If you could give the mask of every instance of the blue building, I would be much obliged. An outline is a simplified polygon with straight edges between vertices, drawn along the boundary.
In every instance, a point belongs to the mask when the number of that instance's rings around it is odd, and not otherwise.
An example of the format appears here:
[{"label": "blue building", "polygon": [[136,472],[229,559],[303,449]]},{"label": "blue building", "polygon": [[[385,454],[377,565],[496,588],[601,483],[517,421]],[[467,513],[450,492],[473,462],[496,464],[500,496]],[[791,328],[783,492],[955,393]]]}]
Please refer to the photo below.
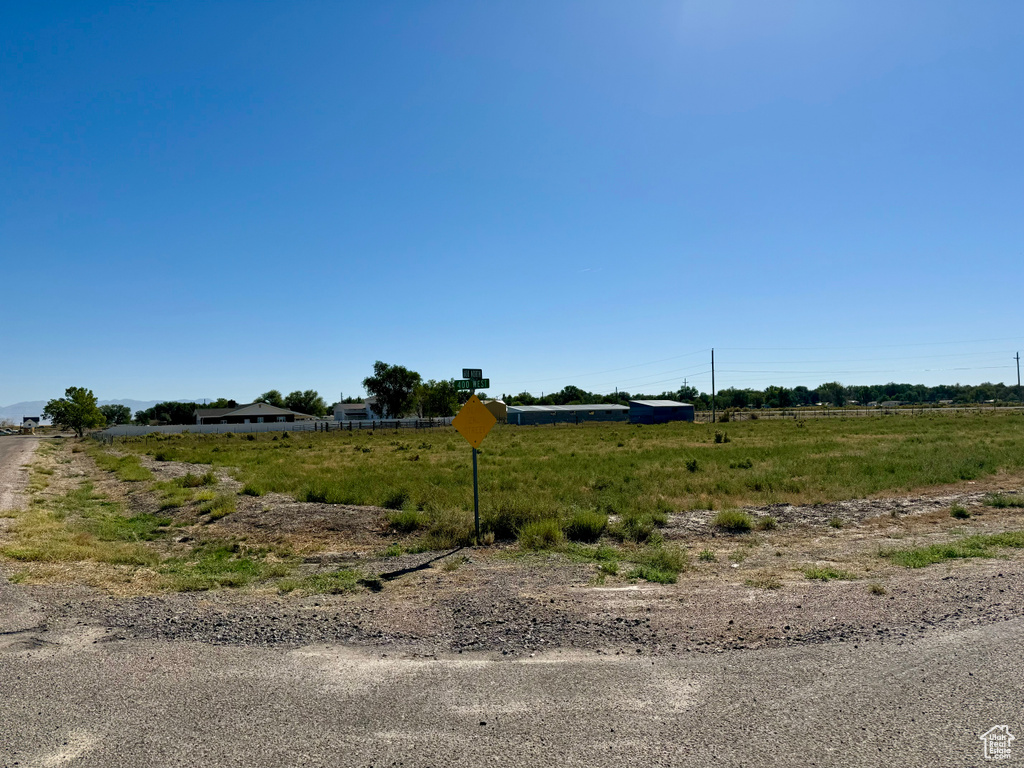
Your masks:
[{"label": "blue building", "polygon": [[666,423],[672,421],[684,421],[693,422],[695,418],[695,409],[693,405],[669,400],[637,400],[629,402],[629,422],[636,424],[653,424]]},{"label": "blue building", "polygon": [[514,406],[507,406],[507,423],[515,425],[530,425],[564,423],[577,424],[587,421],[627,421],[630,412],[626,406],[607,404],[583,404],[578,405]]}]

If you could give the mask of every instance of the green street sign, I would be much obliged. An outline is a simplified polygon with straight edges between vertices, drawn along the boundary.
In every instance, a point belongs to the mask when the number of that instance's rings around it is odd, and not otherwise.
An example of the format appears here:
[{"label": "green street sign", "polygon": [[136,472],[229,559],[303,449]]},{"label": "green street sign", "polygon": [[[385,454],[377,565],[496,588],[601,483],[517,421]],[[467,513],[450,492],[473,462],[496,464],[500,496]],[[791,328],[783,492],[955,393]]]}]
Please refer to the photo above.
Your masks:
[{"label": "green street sign", "polygon": [[480,379],[469,379],[455,380],[454,382],[456,390],[462,390],[485,389],[490,387],[489,379],[485,378]]}]

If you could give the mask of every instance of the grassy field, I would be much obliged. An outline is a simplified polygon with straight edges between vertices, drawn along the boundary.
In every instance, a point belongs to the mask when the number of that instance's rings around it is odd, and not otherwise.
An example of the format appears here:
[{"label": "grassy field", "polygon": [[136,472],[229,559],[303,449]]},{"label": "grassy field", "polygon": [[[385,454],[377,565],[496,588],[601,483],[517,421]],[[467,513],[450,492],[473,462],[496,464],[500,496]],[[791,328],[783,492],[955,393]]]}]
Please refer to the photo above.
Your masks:
[{"label": "grassy field", "polygon": [[[657,426],[613,424],[549,427],[497,426],[488,437],[480,454],[480,498],[485,527],[501,536],[532,521],[557,517],[567,524],[587,513],[643,518],[689,509],[722,509],[779,502],[815,503],[916,489],[1024,469],[1024,413],[798,421],[753,421],[715,425],[677,423]],[[421,432],[355,432],[234,435],[179,435],[127,440],[115,446],[163,459],[231,467],[250,495],[279,492],[303,501],[382,506],[407,513],[397,523],[415,529],[418,512],[433,514],[472,510],[471,449],[454,430],[433,430]]]}]

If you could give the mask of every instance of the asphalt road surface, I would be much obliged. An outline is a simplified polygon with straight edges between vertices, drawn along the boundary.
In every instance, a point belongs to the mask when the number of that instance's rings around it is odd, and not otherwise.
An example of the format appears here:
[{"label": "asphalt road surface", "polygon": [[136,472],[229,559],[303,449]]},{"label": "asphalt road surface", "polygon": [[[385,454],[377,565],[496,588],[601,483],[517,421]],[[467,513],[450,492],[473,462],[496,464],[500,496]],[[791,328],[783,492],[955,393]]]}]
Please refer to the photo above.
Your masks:
[{"label": "asphalt road surface", "polygon": [[[55,619],[25,589],[0,578],[0,766],[182,767],[187,766],[553,766],[986,766],[980,735],[1001,724],[1019,738],[1002,766],[1024,765],[1024,619],[998,621],[968,629],[935,630],[914,641],[837,642],[781,648],[681,654],[674,657],[550,651],[528,659],[466,654],[443,658],[412,658],[344,647],[256,648],[191,641],[121,640],[98,627]],[[0,442],[7,461],[21,460],[25,453]]]}]

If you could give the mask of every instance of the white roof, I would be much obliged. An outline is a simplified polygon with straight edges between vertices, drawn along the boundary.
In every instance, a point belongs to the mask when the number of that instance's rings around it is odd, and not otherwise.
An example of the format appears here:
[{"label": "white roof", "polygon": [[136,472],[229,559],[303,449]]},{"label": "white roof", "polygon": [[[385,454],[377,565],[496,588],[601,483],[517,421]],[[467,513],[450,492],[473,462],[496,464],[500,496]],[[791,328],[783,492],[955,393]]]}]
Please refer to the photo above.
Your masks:
[{"label": "white roof", "polygon": [[628,407],[615,404],[581,404],[579,405],[530,405],[508,406],[508,411],[529,412],[554,412],[556,411],[567,412],[606,410],[627,411]]}]

